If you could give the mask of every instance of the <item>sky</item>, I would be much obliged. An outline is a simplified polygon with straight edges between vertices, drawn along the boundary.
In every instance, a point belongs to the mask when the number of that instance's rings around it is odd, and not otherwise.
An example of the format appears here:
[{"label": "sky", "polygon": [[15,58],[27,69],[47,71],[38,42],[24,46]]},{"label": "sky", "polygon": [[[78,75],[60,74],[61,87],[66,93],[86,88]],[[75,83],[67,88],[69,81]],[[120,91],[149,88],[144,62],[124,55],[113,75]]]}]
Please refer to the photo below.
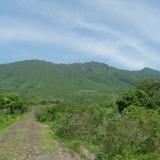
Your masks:
[{"label": "sky", "polygon": [[68,63],[81,62],[96,61],[103,62],[116,67],[124,69],[135,70],[141,69],[145,67],[149,67],[160,70],[160,1],[158,0],[2,0],[0,3],[0,63],[9,63],[15,61],[34,59],[39,59],[59,63]]}]

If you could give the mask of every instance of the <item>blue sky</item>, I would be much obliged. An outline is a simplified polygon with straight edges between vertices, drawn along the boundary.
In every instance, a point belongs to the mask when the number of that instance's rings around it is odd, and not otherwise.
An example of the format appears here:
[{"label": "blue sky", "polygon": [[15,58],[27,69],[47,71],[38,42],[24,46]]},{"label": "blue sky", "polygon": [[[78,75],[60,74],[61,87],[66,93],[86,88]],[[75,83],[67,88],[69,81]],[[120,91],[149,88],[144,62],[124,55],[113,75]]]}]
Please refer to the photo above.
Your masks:
[{"label": "blue sky", "polygon": [[134,70],[141,69],[145,67],[149,67],[160,70],[160,1],[158,0],[6,0],[0,2],[0,63],[5,63],[29,59],[39,59],[51,61],[57,63],[67,63],[91,61],[99,61],[121,68]]}]

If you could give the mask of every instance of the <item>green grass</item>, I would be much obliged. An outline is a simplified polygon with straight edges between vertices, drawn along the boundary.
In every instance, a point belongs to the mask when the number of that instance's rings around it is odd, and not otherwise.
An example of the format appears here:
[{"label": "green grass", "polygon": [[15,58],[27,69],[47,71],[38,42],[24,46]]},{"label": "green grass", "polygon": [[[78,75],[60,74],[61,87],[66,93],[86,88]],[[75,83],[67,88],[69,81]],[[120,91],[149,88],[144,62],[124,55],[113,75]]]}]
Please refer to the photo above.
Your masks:
[{"label": "green grass", "polygon": [[58,137],[57,139],[64,142],[67,147],[74,151],[78,153],[83,157],[84,157],[83,153],[81,153],[80,146],[80,145],[84,145],[88,150],[96,155],[99,151],[99,150],[98,146],[92,144],[92,143],[84,141],[81,141],[77,139],[70,139]]},{"label": "green grass", "polygon": [[[43,130],[43,134],[45,137],[46,142],[48,142],[48,144],[50,144],[50,142],[54,140],[56,141],[63,142],[66,146],[68,148],[78,153],[81,157],[85,158],[83,154],[81,153],[80,149],[80,145],[82,144],[91,152],[97,154],[95,153],[99,152],[99,147],[95,145],[94,145],[90,142],[83,141],[79,140],[76,138],[75,139],[73,138],[62,137],[55,134],[56,127],[56,123],[54,122],[51,123],[51,122],[44,123],[40,122],[43,124],[47,124],[48,126],[48,128],[44,128]],[[47,146],[51,147],[50,146],[50,145]]]},{"label": "green grass", "polygon": [[22,115],[14,116],[8,115],[4,115],[0,117],[0,133],[4,132],[7,127],[8,129],[8,127],[22,118]]},{"label": "green grass", "polygon": [[51,129],[47,127],[43,127],[45,128],[42,128],[41,133],[41,137],[42,135],[41,140],[42,138],[43,149],[49,151],[53,152],[51,151],[56,150],[56,144],[55,146],[56,140],[56,139],[51,132]]}]

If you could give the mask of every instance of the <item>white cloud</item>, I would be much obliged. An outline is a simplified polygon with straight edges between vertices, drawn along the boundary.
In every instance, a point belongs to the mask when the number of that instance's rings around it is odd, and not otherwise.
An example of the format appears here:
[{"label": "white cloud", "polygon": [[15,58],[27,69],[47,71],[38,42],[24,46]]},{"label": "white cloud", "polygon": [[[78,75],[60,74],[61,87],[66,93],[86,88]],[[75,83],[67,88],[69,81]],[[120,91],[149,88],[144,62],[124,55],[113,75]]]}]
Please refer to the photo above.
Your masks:
[{"label": "white cloud", "polygon": [[[89,0],[81,0],[79,9],[75,10],[74,6],[70,5],[66,6],[59,1],[27,0],[17,0],[17,4],[27,12],[37,18],[25,22],[22,20],[10,21],[7,26],[3,17],[0,23],[0,42],[16,42],[39,43],[50,44],[48,45],[56,44],[61,45],[77,52],[83,54],[87,54],[100,56],[106,59],[112,59],[116,64],[120,64],[125,67],[134,68],[141,68],[147,65],[153,67],[157,67],[159,63],[157,56],[158,53],[152,51],[151,47],[149,51],[145,46],[145,41],[148,40],[159,42],[160,36],[159,28],[160,24],[157,20],[160,16],[160,12],[155,8],[151,7],[146,3],[137,1],[113,0],[97,0],[93,1]],[[84,34],[80,31],[81,29],[88,30],[104,36],[103,40],[97,36]],[[113,19],[113,23],[107,20],[108,17]],[[87,6],[89,10],[81,9],[84,6]],[[108,35],[112,35],[112,39],[108,39]],[[125,51],[121,48],[127,48],[129,51]],[[89,13],[93,10],[96,13]],[[135,56],[132,55],[134,52]],[[85,13],[82,12],[85,10]]]},{"label": "white cloud", "polygon": [[144,66],[143,62],[135,60],[132,60],[128,57],[122,55],[118,50],[112,46],[107,46],[107,44],[106,43],[102,41],[98,41],[93,39],[84,37],[79,35],[75,35],[71,33],[67,32],[63,32],[63,33],[59,30],[54,31],[49,29],[50,28],[43,28],[43,32],[41,29],[37,29],[36,26],[30,26],[26,27],[25,25],[20,26],[20,24],[16,25],[12,25],[12,27],[0,27],[0,36],[1,34],[0,41],[1,43],[10,42],[19,42],[40,43],[44,43],[52,45],[54,44],[58,44],[64,47],[64,46],[70,48],[76,52],[79,52],[103,57],[104,58],[108,58],[113,60],[120,64],[122,64],[127,67],[130,66],[134,66],[135,68],[139,68],[144,67]]}]

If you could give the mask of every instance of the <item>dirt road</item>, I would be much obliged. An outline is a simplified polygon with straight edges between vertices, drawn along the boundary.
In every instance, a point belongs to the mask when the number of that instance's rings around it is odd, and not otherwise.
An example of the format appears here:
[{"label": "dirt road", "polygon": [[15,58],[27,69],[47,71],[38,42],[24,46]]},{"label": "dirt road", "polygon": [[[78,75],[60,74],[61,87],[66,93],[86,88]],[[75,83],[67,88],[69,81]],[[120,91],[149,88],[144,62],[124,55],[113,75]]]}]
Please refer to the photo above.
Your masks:
[{"label": "dirt road", "polygon": [[61,143],[60,143],[53,139],[53,138],[49,132],[49,130],[46,125],[39,124],[39,123],[35,121],[33,112],[31,112],[20,121],[8,128],[8,130],[1,135],[0,136],[0,160],[81,160],[81,159],[77,154],[72,151],[68,149]]}]

